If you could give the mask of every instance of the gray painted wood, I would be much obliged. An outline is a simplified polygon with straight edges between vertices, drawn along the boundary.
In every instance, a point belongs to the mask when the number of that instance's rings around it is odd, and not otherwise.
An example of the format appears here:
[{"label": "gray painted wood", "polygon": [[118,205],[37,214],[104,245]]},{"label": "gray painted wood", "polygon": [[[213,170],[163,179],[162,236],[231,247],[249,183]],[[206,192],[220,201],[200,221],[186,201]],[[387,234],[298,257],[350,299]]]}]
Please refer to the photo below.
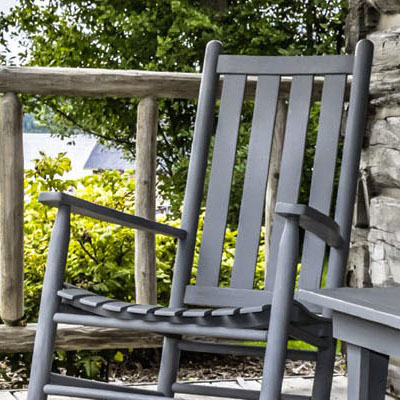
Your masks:
[{"label": "gray painted wood", "polygon": [[298,298],[333,310],[341,312],[398,329],[400,329],[400,310],[399,306],[400,298],[400,288],[348,288],[322,289],[313,291],[303,290],[299,290]]},{"label": "gray painted wood", "polygon": [[186,309],[182,314],[183,317],[206,317],[210,315],[212,315],[213,309]]},{"label": "gray painted wood", "polygon": [[125,310],[129,313],[134,314],[145,315],[155,313],[153,312],[162,307],[160,306],[150,305],[146,305],[136,304],[138,305],[133,305],[126,309],[128,310]]},{"label": "gray painted wood", "polygon": [[[222,46],[221,42],[212,41],[207,44],[204,60],[203,77],[201,83],[195,123],[193,140],[186,187],[181,226],[188,233],[187,237],[179,242],[175,262],[170,301],[170,307],[181,307],[184,301],[185,289],[191,278],[191,270],[197,238],[197,229],[199,221],[199,216],[203,195],[211,136],[214,129],[215,105],[217,93],[217,83],[219,78],[216,72],[218,59]],[[164,340],[164,345],[161,360],[158,390],[168,396],[173,396],[172,384],[176,382],[181,352],[178,347],[179,337],[166,336]]]},{"label": "gray painted wood", "polygon": [[[196,243],[200,209],[202,204],[210,141],[214,128],[216,93],[216,87],[218,79],[216,68],[222,45],[219,41],[211,41],[207,46],[204,61],[203,77],[200,89],[198,105],[194,130],[194,135],[188,173],[182,216],[181,228],[187,232],[187,237],[179,242],[174,267],[174,274],[171,291],[170,306],[179,307],[183,305],[186,287],[189,283],[191,278],[191,271]],[[164,386],[164,380],[161,373],[160,380],[163,391],[170,393],[170,384]],[[172,343],[175,348],[174,354],[178,357],[178,353],[175,341],[166,339],[166,343]],[[167,364],[172,362],[168,356]],[[173,361],[174,365],[180,364]]]},{"label": "gray painted wood", "polygon": [[[298,217],[299,226],[303,228],[307,233],[311,233],[325,243],[332,247],[341,247],[344,242],[342,237],[341,237],[339,225],[331,218],[312,207],[301,204],[296,204],[280,202],[277,202],[275,210],[276,214],[285,218]],[[319,266],[319,274],[321,274],[322,264],[320,261]],[[307,269],[308,265],[303,266]]]},{"label": "gray painted wood", "polygon": [[[367,40],[362,40],[357,44],[353,75],[353,79],[347,121],[338,191],[336,200],[335,221],[340,225],[342,237],[349,244],[350,238],[353,212],[356,194],[356,183],[358,176],[359,164],[366,123],[369,93],[369,85],[373,52],[373,44]],[[348,255],[348,245],[340,249],[331,249],[327,280],[327,287],[331,288],[336,287],[341,287],[344,283],[344,278]]]},{"label": "gray painted wood", "polygon": [[332,313],[333,327],[333,336],[347,343],[349,377],[348,398],[355,399],[384,399],[388,367],[389,356],[400,357],[400,312],[398,307],[400,296],[400,288],[366,288],[362,289],[348,288],[338,288],[336,289],[304,290],[300,291],[300,297],[307,301],[330,309]]},{"label": "gray painted wood", "polygon": [[[288,340],[290,319],[293,307],[293,295],[295,285],[297,266],[299,230],[297,217],[291,217],[285,221],[280,247],[279,256],[277,260],[281,268],[277,269],[275,287],[275,291],[272,301],[268,333],[268,342],[264,362],[263,379],[260,398],[264,400],[274,400],[279,398],[281,394]],[[284,157],[281,165],[284,166]],[[283,155],[285,158],[285,148]]]},{"label": "gray painted wood", "polygon": [[236,74],[259,75],[284,75],[288,76],[303,75],[351,74],[353,70],[353,64],[354,58],[351,56],[326,56],[322,59],[317,56],[311,56],[307,57],[297,56],[290,57],[286,56],[280,57],[253,56],[221,55],[218,62],[217,72],[221,74]]},{"label": "gray painted wood", "polygon": [[[270,313],[270,304],[255,305],[237,308],[198,309],[166,307],[146,305],[130,305],[124,302],[120,302],[99,296],[88,296],[72,300],[64,299],[63,308],[60,312],[67,313],[77,309],[101,316],[124,320],[140,320],[152,322],[171,322],[175,324],[184,324],[194,322],[187,319],[194,318],[198,320],[194,323],[200,323],[204,326],[211,326],[215,327],[228,326],[234,328],[242,326],[250,328],[254,326],[260,327],[265,325]],[[296,303],[291,314],[291,320],[296,323],[302,323],[306,321],[309,325],[313,320],[315,329],[305,329],[318,336],[326,336],[326,332],[330,329],[329,321],[320,318],[309,312],[305,307],[298,303]],[[247,290],[247,292],[253,292],[261,294],[267,292],[263,291],[253,291]],[[79,319],[83,314],[74,312],[77,314]],[[111,307],[114,304],[120,304],[115,308]],[[229,288],[230,294],[234,290]],[[241,293],[246,290],[240,290]]]},{"label": "gray painted wood", "polygon": [[[349,371],[348,380],[349,386],[347,399],[362,400],[360,399],[367,400],[369,395],[365,392],[361,391],[360,390],[359,382],[368,380],[367,381],[368,384],[369,373],[368,375],[368,366],[364,362],[363,357],[357,357],[362,355],[360,354],[355,354],[351,345],[348,349],[348,363]],[[362,367],[358,370],[362,373],[358,374],[354,374],[354,367]]]},{"label": "gray painted wood", "polygon": [[43,387],[48,381],[49,375],[51,370],[57,326],[53,318],[53,316],[60,306],[61,299],[57,296],[57,292],[62,289],[65,275],[65,271],[68,249],[70,238],[70,206],[66,205],[62,205],[58,210],[56,220],[51,235],[49,247],[49,252],[46,265],[46,271],[44,279],[39,314],[39,320],[35,340],[29,386],[28,400],[46,400],[43,391]]},{"label": "gray painted wood", "polygon": [[48,193],[44,192],[39,194],[39,201],[52,207],[59,207],[62,205],[67,205],[71,207],[71,212],[96,219],[149,232],[158,233],[169,236],[181,238],[182,239],[186,237],[186,233],[184,230],[172,227],[139,217],[117,211],[113,209],[95,204],[72,196],[65,193]]},{"label": "gray painted wood", "polygon": [[187,309],[183,308],[174,308],[170,307],[164,308],[164,307],[159,309],[154,312],[154,315],[158,316],[167,317],[173,317],[182,316],[183,312]]},{"label": "gray painted wood", "polygon": [[[394,329],[387,326],[368,321],[363,319],[336,312],[333,313],[334,329],[333,334],[338,337],[347,342],[351,350],[351,354],[349,354],[349,375],[353,380],[349,385],[349,396],[357,396],[357,394],[364,397],[353,397],[363,399],[383,399],[385,391],[389,356],[399,357],[400,337],[398,329]],[[354,363],[352,358],[361,358],[358,363]]]},{"label": "gray painted wood", "polygon": [[254,390],[250,390],[237,388],[215,387],[200,385],[194,385],[183,383],[173,383],[173,390],[179,393],[192,393],[198,395],[215,396],[229,398],[253,399],[255,400],[259,399],[259,391]]},{"label": "gray painted wood", "polygon": [[222,251],[225,232],[233,172],[236,153],[236,148],[246,77],[245,75],[225,76],[222,95],[211,170],[206,207],[206,212],[203,229],[203,233],[196,279],[196,286],[217,286],[218,282]]},{"label": "gray painted wood", "polygon": [[380,355],[369,351],[363,348],[350,344],[347,346],[348,362],[348,372],[349,379],[348,392],[348,398],[356,400],[384,400],[385,396],[386,382],[389,357]]},{"label": "gray painted wood", "polygon": [[[309,74],[304,76],[294,76],[289,101],[288,116],[280,172],[280,176],[277,193],[277,202],[297,203],[299,192],[302,173],[302,169],[306,139],[313,81],[313,77]],[[266,290],[271,290],[274,286],[277,265],[278,247],[283,228],[283,220],[276,216],[271,237],[271,249],[268,261],[266,285]]]},{"label": "gray painted wood", "polygon": [[143,388],[136,386],[134,387],[126,385],[122,385],[112,384],[104,382],[98,382],[100,381],[72,377],[55,373],[51,373],[49,383],[53,385],[63,385],[68,386],[79,387],[89,389],[108,390],[112,390],[118,393],[127,393],[149,395],[155,395],[160,394],[155,391]]},{"label": "gray painted wood", "polygon": [[[339,139],[342,119],[345,85],[346,87],[346,75],[333,75],[325,78],[321,102],[321,108],[319,120],[319,127],[313,169],[310,192],[309,205],[324,214],[329,215],[331,207],[333,184],[336,168],[338,143]],[[304,240],[302,263],[302,267],[299,280],[299,287],[304,288],[319,288],[321,281],[325,251],[325,243],[311,232],[306,232]]]},{"label": "gray painted wood", "polygon": [[[107,400],[158,400],[161,398],[159,393],[155,394],[151,392],[147,395],[143,395],[143,390],[138,389],[138,393],[134,394],[134,393],[119,392],[110,388],[109,390],[93,388],[87,388],[75,386],[55,385],[49,384],[44,385],[44,391],[47,395],[68,396],[75,396],[83,398],[87,398]],[[167,397],[163,397],[164,399],[169,400],[173,400],[173,398]]]},{"label": "gray painted wood", "polygon": [[136,319],[132,320],[125,320],[113,318],[106,318],[94,315],[83,315],[64,313],[56,313],[53,320],[58,323],[73,324],[78,324],[102,327],[113,327],[123,329],[133,329],[139,331],[152,332],[167,335],[183,335],[213,337],[218,338],[257,341],[265,341],[267,336],[267,331],[258,329],[252,329],[248,326],[260,326],[264,322],[263,318],[255,318],[247,319],[247,324],[245,324],[246,320],[244,319],[238,324],[233,323],[231,328],[227,320],[224,326],[216,324],[201,325],[194,323],[177,324],[172,322],[159,320],[160,321],[148,321]]},{"label": "gray painted wood", "polygon": [[235,315],[240,312],[240,308],[219,308],[213,310],[212,313],[213,316],[230,316]]},{"label": "gray painted wood", "polygon": [[231,279],[231,287],[249,289],[253,288],[254,274],[257,259],[266,189],[272,143],[278,99],[280,81],[279,76],[268,76],[259,78],[253,115],[253,120],[249,146],[242,200],[241,204],[234,262]]},{"label": "gray painted wood", "polygon": [[[156,165],[157,143],[158,113],[158,104],[155,98],[151,97],[145,97],[139,102],[137,114],[136,148],[135,171],[135,215],[151,221],[155,221],[156,196]],[[155,237],[154,233],[149,232],[145,232],[138,230],[135,235],[135,287],[136,303],[143,304],[157,304],[156,256],[156,250]]]},{"label": "gray painted wood", "polygon": [[260,305],[258,306],[246,307],[240,308],[240,314],[248,314],[262,312],[267,311],[270,307],[270,305]]},{"label": "gray painted wood", "polygon": [[117,312],[121,312],[127,310],[132,304],[130,303],[117,301],[113,301],[115,302],[104,304],[103,307],[104,309],[110,311]]},{"label": "gray painted wood", "polygon": [[79,301],[81,304],[92,307],[98,307],[103,305],[107,303],[109,303],[115,301],[111,299],[103,296],[99,296],[95,295],[95,296],[90,295],[90,296],[80,298]]},{"label": "gray painted wood", "polygon": [[[331,339],[328,345],[324,347],[318,349],[316,353],[316,366],[315,373],[314,382],[312,390],[312,399],[327,399],[331,398],[333,379],[334,363],[335,365],[337,343],[335,339]],[[326,335],[330,336],[331,332]]]},{"label": "gray painted wood", "polygon": [[94,296],[95,294],[85,289],[77,288],[65,288],[63,289],[58,291],[57,294],[59,296],[66,299],[67,300],[74,300],[82,297],[89,296]]},{"label": "gray painted wood", "polygon": [[0,101],[0,194],[1,201],[0,216],[0,297],[1,319],[8,325],[17,325],[24,315],[24,291],[23,287],[24,271],[23,233],[24,225],[23,215],[24,203],[24,188],[22,126],[22,107],[16,93],[6,93]]},{"label": "gray painted wood", "polygon": [[224,288],[193,285],[188,285],[185,292],[184,302],[188,304],[203,306],[232,307],[251,306],[265,304],[270,304],[272,297],[272,292],[247,289]]}]

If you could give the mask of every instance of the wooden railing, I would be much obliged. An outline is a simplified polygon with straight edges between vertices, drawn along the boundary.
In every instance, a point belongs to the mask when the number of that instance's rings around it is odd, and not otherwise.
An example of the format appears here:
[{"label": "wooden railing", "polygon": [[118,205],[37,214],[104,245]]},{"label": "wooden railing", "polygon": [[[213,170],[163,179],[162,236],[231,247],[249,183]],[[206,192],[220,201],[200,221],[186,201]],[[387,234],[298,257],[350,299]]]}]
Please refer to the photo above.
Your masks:
[{"label": "wooden railing", "polygon": [[[0,92],[5,93],[0,104],[0,194],[1,198],[0,217],[0,314],[5,324],[0,328],[0,351],[16,351],[19,336],[25,350],[32,347],[34,325],[24,329],[5,327],[19,325],[23,315],[23,199],[23,151],[22,128],[22,106],[16,94],[96,97],[107,96],[140,98],[137,121],[136,158],[136,201],[135,214],[151,219],[155,218],[156,147],[157,124],[157,97],[193,99],[198,97],[201,75],[196,73],[180,73],[94,69],[48,68],[24,67],[0,67]],[[137,232],[135,246],[135,269],[137,293],[137,303],[156,303],[156,275],[155,240],[152,234]],[[122,347],[125,339],[127,347],[141,347],[137,341],[133,341],[132,333],[128,332],[122,337],[114,332],[93,328],[87,332],[76,327],[66,329],[67,344],[59,336],[60,348],[99,348],[110,347],[110,338],[115,337],[118,347]],[[283,79],[281,83],[282,97],[277,118],[272,168],[270,172],[266,206],[266,222],[268,228],[274,203],[274,197],[286,116],[286,103],[284,99],[290,88],[290,79]],[[245,97],[250,100],[255,97],[256,79],[250,79],[247,85]],[[317,79],[314,92],[315,98],[320,98],[323,81]],[[149,346],[149,336],[134,334],[138,338],[143,337],[144,347]],[[89,339],[94,337],[93,329],[97,332],[97,344]],[[154,336],[154,343],[160,344],[159,337]]]}]

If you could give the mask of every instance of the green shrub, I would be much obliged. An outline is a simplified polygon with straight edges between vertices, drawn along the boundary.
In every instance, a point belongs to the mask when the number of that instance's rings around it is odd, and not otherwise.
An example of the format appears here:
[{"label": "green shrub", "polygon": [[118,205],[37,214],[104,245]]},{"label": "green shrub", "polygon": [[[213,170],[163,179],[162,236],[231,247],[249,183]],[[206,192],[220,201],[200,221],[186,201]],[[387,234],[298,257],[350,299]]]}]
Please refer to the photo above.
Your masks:
[{"label": "green shrub", "polygon": [[[128,171],[122,174],[116,171],[107,171],[79,179],[75,181],[63,179],[63,175],[71,169],[71,162],[62,152],[55,159],[42,154],[42,158],[35,161],[35,169],[25,171],[25,299],[26,319],[30,322],[37,319],[41,291],[51,231],[57,211],[38,202],[38,194],[43,191],[66,191],[86,200],[121,211],[134,213],[134,193],[135,187],[132,171]],[[127,301],[134,302],[135,296],[134,271],[134,246],[135,230],[98,221],[74,214],[71,219],[71,239],[67,261],[66,280],[71,283],[94,291],[98,294]],[[176,239],[157,234],[156,241],[158,301],[164,305],[168,303],[173,272],[173,267],[176,251]],[[228,287],[234,259],[237,231],[227,228],[220,276],[221,286]],[[264,242],[262,238],[256,270],[256,287],[262,290],[264,273]],[[201,215],[192,275],[194,282],[202,231],[203,217]],[[179,228],[180,220],[168,220],[164,218],[162,222]]]},{"label": "green shrub", "polygon": [[[134,212],[134,183],[131,170],[122,174],[116,171],[106,171],[100,174],[88,176],[75,181],[62,179],[63,175],[71,169],[70,162],[62,153],[55,159],[42,155],[41,159],[35,160],[35,168],[25,172],[25,191],[26,195],[24,228],[25,232],[25,307],[27,321],[34,321],[37,317],[49,241],[57,210],[38,203],[38,196],[41,191],[73,191],[78,197],[126,212]],[[66,281],[95,291],[100,294],[131,301],[134,297],[133,267],[134,261],[134,230],[89,219],[74,214],[71,219],[71,238],[66,273]]]}]

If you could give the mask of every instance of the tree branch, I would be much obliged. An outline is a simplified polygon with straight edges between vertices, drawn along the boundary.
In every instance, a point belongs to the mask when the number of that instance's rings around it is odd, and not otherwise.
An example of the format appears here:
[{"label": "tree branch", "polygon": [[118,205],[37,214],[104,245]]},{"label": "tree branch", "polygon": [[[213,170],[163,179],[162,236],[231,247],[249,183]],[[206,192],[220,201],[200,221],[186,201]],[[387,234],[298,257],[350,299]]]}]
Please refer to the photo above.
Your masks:
[{"label": "tree branch", "polygon": [[47,103],[45,104],[51,108],[53,112],[58,113],[59,115],[67,120],[79,129],[93,136],[109,141],[124,145],[128,145],[130,146],[133,144],[129,141],[116,138],[111,138],[107,136],[101,134],[85,127],[59,108],[51,104]]},{"label": "tree branch", "polygon": [[83,250],[94,262],[99,263],[99,262],[96,257],[91,254],[90,253],[85,247],[83,242],[81,240],[77,239],[78,242]]}]

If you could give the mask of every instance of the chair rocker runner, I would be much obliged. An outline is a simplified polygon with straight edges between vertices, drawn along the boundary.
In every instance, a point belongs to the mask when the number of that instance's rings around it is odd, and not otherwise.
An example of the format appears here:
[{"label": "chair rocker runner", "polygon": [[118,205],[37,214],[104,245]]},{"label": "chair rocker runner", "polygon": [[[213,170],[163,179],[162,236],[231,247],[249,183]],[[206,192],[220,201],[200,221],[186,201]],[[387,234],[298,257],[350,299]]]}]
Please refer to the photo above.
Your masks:
[{"label": "chair rocker runner", "polygon": [[[342,286],[347,258],[360,155],[367,110],[369,78],[373,48],[371,42],[364,40],[358,43],[355,56],[287,57],[240,56],[220,54],[222,45],[216,41],[209,42],[206,51],[181,227],[177,229],[90,203],[63,193],[42,193],[39,201],[59,209],[51,238],[35,345],[28,400],[45,400],[49,394],[96,399],[124,400],[173,398],[175,393],[188,393],[235,398],[269,400],[306,398],[316,400],[329,400],[335,353],[335,342],[331,334],[331,320],[321,315],[321,309],[314,309],[295,300],[295,285],[299,252],[299,228],[304,229],[299,289],[320,288],[326,247],[330,248],[327,287]],[[70,231],[70,212],[150,232],[172,236],[179,240],[169,307],[132,304],[99,296],[88,291],[63,283]],[[63,376],[51,373],[55,334],[58,323],[77,324],[155,332],[165,335],[160,371],[158,389],[154,392]],[[220,388],[177,383],[176,378],[181,351],[223,353],[266,356],[261,391]],[[239,221],[235,258],[229,288],[219,288],[219,276],[237,142],[247,77],[258,77]],[[253,284],[258,250],[276,114],[282,76],[292,76],[274,222],[272,231],[265,290],[254,290]],[[324,76],[319,125],[308,205],[297,204],[299,195],[314,76]],[[311,396],[281,395],[285,358],[316,361],[316,373]],[[195,286],[190,284],[191,273],[211,135],[212,137],[217,87],[222,74],[223,82],[206,204],[206,211]],[[349,108],[345,132],[338,189],[335,204],[334,220],[330,218],[334,178],[338,163],[338,148],[347,78],[350,74],[352,78]],[[185,337],[190,335],[246,341],[269,342],[265,347],[190,341]],[[317,351],[287,351],[288,340],[300,340],[318,347]]]}]

